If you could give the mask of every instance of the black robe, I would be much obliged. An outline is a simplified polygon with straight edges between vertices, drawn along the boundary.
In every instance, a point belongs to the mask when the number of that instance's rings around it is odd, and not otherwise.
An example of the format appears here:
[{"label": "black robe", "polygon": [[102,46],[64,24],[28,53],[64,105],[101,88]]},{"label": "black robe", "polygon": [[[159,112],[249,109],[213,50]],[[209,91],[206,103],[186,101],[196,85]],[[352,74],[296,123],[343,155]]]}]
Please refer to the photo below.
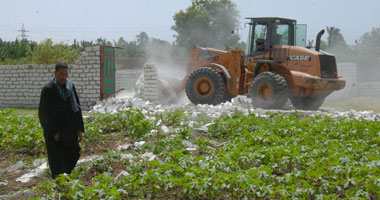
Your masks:
[{"label": "black robe", "polygon": [[[72,102],[70,98],[66,100],[61,96],[53,81],[51,81],[42,88],[39,107],[39,117],[41,125],[43,129],[48,156],[48,160],[53,179],[58,175],[64,173],[70,174],[72,170],[75,166],[80,156],[80,149],[77,135],[78,131],[84,132],[84,126],[81,109],[76,112],[73,111]],[[75,88],[73,84],[73,91],[77,103],[80,104]],[[55,141],[54,136],[58,133],[60,133],[59,141]]]}]

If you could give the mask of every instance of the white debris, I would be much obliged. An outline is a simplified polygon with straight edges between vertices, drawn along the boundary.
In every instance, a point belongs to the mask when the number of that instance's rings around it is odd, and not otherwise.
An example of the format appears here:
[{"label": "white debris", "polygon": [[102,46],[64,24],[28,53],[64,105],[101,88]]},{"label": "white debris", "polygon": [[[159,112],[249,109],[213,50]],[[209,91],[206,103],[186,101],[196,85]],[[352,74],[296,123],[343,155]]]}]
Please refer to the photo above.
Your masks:
[{"label": "white debris", "polygon": [[[27,173],[16,179],[16,182],[26,183],[30,181],[33,178],[39,176],[42,172],[48,168],[48,166],[46,160],[47,159],[40,159],[37,161],[35,161],[33,162],[39,166],[34,166],[37,167],[31,170]],[[103,157],[98,155],[93,155],[79,160],[78,163],[81,163],[90,161],[96,159],[100,159]]]},{"label": "white debris", "polygon": [[118,179],[124,176],[126,176],[131,175],[129,173],[123,170],[123,171],[120,172],[116,177],[116,179]]},{"label": "white debris", "polygon": [[48,160],[45,158],[39,158],[41,159],[37,159],[33,161],[33,166],[38,166],[42,164]]},{"label": "white debris", "polygon": [[186,150],[192,152],[196,152],[197,150],[197,148],[186,148]]},{"label": "white debris", "polygon": [[121,154],[120,156],[122,160],[128,159],[129,160],[135,159],[133,158],[135,157],[131,154]]},{"label": "white debris", "polygon": [[161,119],[157,121],[159,122],[156,123],[156,126],[160,126],[162,124],[162,120]]},{"label": "white debris", "polygon": [[132,144],[125,144],[117,146],[116,150],[117,149],[119,151],[124,151],[130,149],[131,145]]},{"label": "white debris", "polygon": [[97,155],[93,155],[89,156],[79,160],[78,163],[78,164],[87,162],[99,159],[101,159],[104,157]]},{"label": "white debris", "polygon": [[[184,110],[192,120],[196,120],[200,114],[205,114],[208,116],[213,118],[228,114],[232,114],[238,111],[244,113],[242,114],[254,113],[261,116],[266,117],[265,113],[268,112],[295,113],[296,111],[287,106],[287,109],[283,110],[267,110],[259,108],[253,108],[251,99],[245,96],[238,96],[232,99],[231,102],[226,102],[216,106],[200,104],[196,105],[189,103],[170,105],[156,105],[148,101],[146,101],[136,96],[132,97],[120,98],[110,98],[97,103],[90,112],[110,113],[114,113],[122,110],[126,110],[132,108],[141,109],[144,114],[150,113],[151,114],[162,114],[169,111],[180,109]],[[343,112],[339,111],[329,111],[325,110],[315,111],[305,111],[297,110],[297,112],[307,114],[312,116],[317,115],[326,115],[332,117],[352,117],[358,119],[374,120],[379,121],[380,119],[380,114],[372,111],[364,111],[360,112],[353,110]],[[156,124],[161,125],[161,121]]]},{"label": "white debris", "polygon": [[198,145],[194,145],[191,141],[187,140],[182,140],[182,144],[186,146],[188,148],[196,148],[197,146]]},{"label": "white debris", "polygon": [[40,174],[46,169],[47,169],[47,162],[42,163],[41,165],[25,174],[15,180],[18,182],[25,183],[30,181],[32,178],[36,177]]},{"label": "white debris", "polygon": [[143,141],[139,141],[141,142],[135,142],[134,145],[137,149],[138,148],[145,144],[147,142]]},{"label": "white debris", "polygon": [[141,156],[142,159],[146,160],[151,161],[155,160],[157,156],[155,155],[151,152],[147,152],[142,155]]},{"label": "white debris", "polygon": [[207,133],[208,132],[208,128],[206,127],[201,127],[199,128],[194,128],[194,132],[195,131],[199,133]]},{"label": "white debris", "polygon": [[211,125],[215,123],[207,123],[209,124],[205,124],[204,127],[206,128]]},{"label": "white debris", "polygon": [[8,185],[8,181],[4,180],[1,180],[0,182],[0,186],[7,186]]},{"label": "white debris", "polygon": [[193,127],[198,123],[194,121],[190,121],[188,125],[189,127]]},{"label": "white debris", "polygon": [[169,134],[169,128],[167,126],[163,125],[161,128],[162,131],[167,134],[168,132]]},{"label": "white debris", "polygon": [[13,165],[12,165],[7,168],[6,169],[5,171],[9,173],[15,172],[16,171],[24,167],[25,167],[25,166],[24,162],[20,161],[18,161],[18,162]]}]

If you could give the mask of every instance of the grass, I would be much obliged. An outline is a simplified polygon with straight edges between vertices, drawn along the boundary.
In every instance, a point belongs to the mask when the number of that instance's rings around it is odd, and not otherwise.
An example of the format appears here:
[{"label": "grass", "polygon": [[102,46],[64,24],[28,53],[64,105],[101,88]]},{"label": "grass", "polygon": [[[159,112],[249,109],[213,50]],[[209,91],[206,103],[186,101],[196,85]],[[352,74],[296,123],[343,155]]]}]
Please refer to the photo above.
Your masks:
[{"label": "grass", "polygon": [[[15,116],[29,116],[38,115],[38,109],[36,108],[0,108],[0,112],[3,111],[12,110],[12,112],[11,114]],[[83,115],[87,116],[91,116],[91,114],[86,111],[82,111]]]},{"label": "grass", "polygon": [[26,116],[37,115],[38,113],[38,109],[22,108],[0,108],[0,111],[3,111],[12,110],[11,114],[17,116]]}]

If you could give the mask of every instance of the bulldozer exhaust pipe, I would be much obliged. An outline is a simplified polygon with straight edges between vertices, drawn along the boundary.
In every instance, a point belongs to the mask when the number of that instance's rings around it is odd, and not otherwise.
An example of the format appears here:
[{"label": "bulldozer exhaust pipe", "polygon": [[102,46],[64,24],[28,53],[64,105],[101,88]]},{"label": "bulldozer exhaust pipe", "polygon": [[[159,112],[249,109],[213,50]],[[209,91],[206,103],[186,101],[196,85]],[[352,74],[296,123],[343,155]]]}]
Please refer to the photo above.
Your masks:
[{"label": "bulldozer exhaust pipe", "polygon": [[318,51],[320,50],[320,44],[321,38],[325,31],[323,28],[317,35],[316,40],[316,45],[315,50]]}]

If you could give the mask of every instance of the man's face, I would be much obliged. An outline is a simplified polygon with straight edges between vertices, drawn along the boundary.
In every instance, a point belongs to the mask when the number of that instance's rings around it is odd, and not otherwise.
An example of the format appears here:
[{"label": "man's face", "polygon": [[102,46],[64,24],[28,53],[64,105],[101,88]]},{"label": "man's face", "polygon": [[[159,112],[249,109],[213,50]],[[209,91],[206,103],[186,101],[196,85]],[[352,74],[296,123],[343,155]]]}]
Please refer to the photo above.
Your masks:
[{"label": "man's face", "polygon": [[59,70],[54,72],[56,80],[57,80],[58,84],[63,85],[66,83],[68,76],[68,69],[60,68]]}]

